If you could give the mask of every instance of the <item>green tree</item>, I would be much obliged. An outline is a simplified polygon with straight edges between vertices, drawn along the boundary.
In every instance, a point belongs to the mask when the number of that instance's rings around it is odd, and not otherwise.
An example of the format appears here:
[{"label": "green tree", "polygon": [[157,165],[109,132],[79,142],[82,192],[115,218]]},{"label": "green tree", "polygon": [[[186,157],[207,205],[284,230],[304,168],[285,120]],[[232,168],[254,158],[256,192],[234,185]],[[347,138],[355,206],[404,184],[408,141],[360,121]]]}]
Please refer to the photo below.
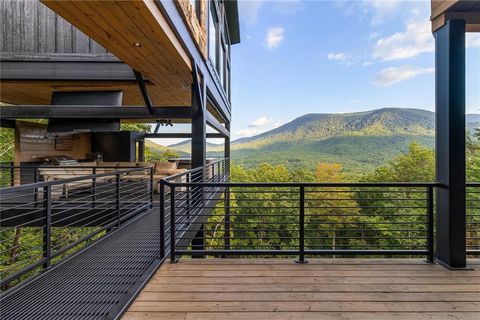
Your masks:
[{"label": "green tree", "polygon": [[[422,249],[425,245],[427,212],[425,207],[426,199],[426,189],[419,187],[408,188],[404,187],[391,187],[387,188],[375,188],[369,192],[358,189],[356,197],[359,204],[362,209],[362,215],[369,217],[369,223],[379,228],[372,235],[377,245],[394,249],[408,247],[412,249]],[[435,158],[434,151],[424,147],[415,142],[412,142],[407,153],[396,158],[387,165],[379,168],[372,174],[365,176],[364,180],[368,182],[429,182],[435,180]]]},{"label": "green tree", "polygon": [[375,170],[373,174],[366,175],[364,178],[365,181],[380,182],[429,182],[435,180],[435,154],[433,150],[424,147],[416,142],[412,142],[409,147],[409,152],[394,159],[390,163]]},{"label": "green tree", "polygon": [[149,133],[151,130],[151,126],[150,124],[140,123],[122,123],[121,126],[121,131],[129,131],[145,133]]}]

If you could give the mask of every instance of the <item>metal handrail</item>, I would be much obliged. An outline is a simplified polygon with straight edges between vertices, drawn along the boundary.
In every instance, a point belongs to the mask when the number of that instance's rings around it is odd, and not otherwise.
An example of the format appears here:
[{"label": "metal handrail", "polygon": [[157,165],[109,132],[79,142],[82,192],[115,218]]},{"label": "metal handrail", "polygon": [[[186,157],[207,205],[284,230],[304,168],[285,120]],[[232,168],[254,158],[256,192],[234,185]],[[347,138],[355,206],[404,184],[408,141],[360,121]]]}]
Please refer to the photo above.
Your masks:
[{"label": "metal handrail", "polygon": [[356,182],[321,183],[311,182],[304,183],[298,182],[291,183],[289,182],[272,182],[274,183],[260,182],[245,183],[237,182],[197,182],[193,183],[177,182],[172,182],[167,180],[165,185],[171,186],[184,187],[193,185],[201,187],[277,187],[298,187],[302,186],[309,187],[444,187],[443,184],[436,182],[417,182],[413,183],[407,182],[402,183],[388,182],[384,183]]},{"label": "metal handrail", "polygon": [[[26,226],[42,230],[42,249],[26,245],[26,251],[21,255],[28,254],[28,260],[19,260],[19,253],[9,260],[1,260],[9,269],[3,270],[0,286],[4,286],[42,267],[48,271],[53,264],[57,264],[71,256],[72,250],[80,245],[96,239],[103,231],[108,231],[114,228],[118,228],[133,217],[147,211],[153,207],[153,167],[136,167],[131,169],[118,170],[107,173],[82,175],[77,177],[28,184],[0,189],[0,198],[2,221],[3,228],[0,232],[8,235],[15,229]],[[95,227],[80,232],[78,239],[72,238],[53,247],[51,242],[57,228],[73,227]],[[148,168],[149,172],[139,177],[129,179],[128,174],[140,171],[145,172]],[[74,190],[64,195],[66,186]],[[13,245],[5,250],[17,250]],[[107,180],[101,178],[112,178]]]},{"label": "metal handrail", "polygon": [[[434,189],[443,187],[442,183],[434,182],[395,183],[391,182],[382,183],[362,182],[320,183],[280,183],[194,182],[165,181],[161,184],[170,188],[170,222],[170,254],[172,261],[176,261],[177,256],[194,254],[222,256],[249,255],[298,255],[298,262],[305,262],[305,255],[400,255],[426,255],[428,261],[433,261],[434,249]],[[335,192],[327,188],[349,188],[351,192],[389,193],[393,192],[409,194],[414,193],[423,194],[422,198],[411,200],[420,201],[426,201],[424,205],[416,205],[411,208],[421,210],[425,220],[415,222],[420,226],[418,230],[410,230],[425,233],[424,249],[416,248],[420,245],[407,245],[402,249],[391,248],[379,249],[351,249],[347,248],[325,249],[305,249],[305,228],[306,224],[305,217],[312,215],[305,210],[310,210],[318,208],[328,209],[329,207],[315,207],[310,203],[306,209],[306,204],[314,200],[304,196],[307,193],[316,193],[315,188],[324,188],[324,193]],[[230,210],[236,208],[244,208],[230,205],[230,192],[236,188],[252,188],[250,194],[275,193],[287,192],[270,189],[287,189],[291,193],[298,194],[298,197],[278,200],[295,201],[295,205],[291,204],[283,208],[279,208],[278,215],[300,220],[297,222],[282,222],[281,225],[294,224],[299,233],[298,246],[293,250],[284,248],[276,250],[265,250],[261,248],[247,249],[249,248],[235,249],[230,248],[231,239],[229,235],[231,226]],[[208,204],[204,201],[212,200],[213,194],[223,194],[225,203],[224,225],[225,233],[225,249],[216,248],[207,250],[177,249],[177,242],[187,243],[193,239],[186,236],[186,231],[191,229],[192,225],[205,222],[196,222],[198,218],[205,217],[201,210],[214,210],[216,203]],[[189,202],[185,202],[186,197],[191,197],[193,193],[202,194],[201,199],[191,208]],[[281,210],[298,211],[297,216],[285,216]],[[398,207],[370,206],[360,208],[379,209],[394,209]],[[185,217],[185,210],[196,213]],[[185,195],[180,197],[176,194],[177,189]],[[258,208],[251,204],[245,209],[253,209]],[[402,218],[404,216],[391,214],[392,217]],[[275,204],[265,209],[275,209]],[[350,208],[350,206],[344,207],[337,206],[334,208]],[[258,232],[267,231],[274,229],[263,229]],[[384,221],[379,224],[388,224],[388,221]],[[390,221],[393,226],[399,223]],[[345,199],[325,199],[329,200],[347,200]],[[275,201],[275,199],[265,199],[269,201]],[[404,197],[394,200],[401,201]],[[379,190],[375,188],[383,188],[386,190]],[[406,220],[411,215],[405,215]],[[239,224],[249,224],[248,221]],[[366,190],[360,190],[363,188],[371,188]],[[305,191],[309,188],[314,190]]]},{"label": "metal handrail", "polygon": [[[16,186],[0,188],[0,194],[3,194],[36,188],[40,188],[50,186],[58,185],[97,178],[106,177],[119,174],[120,175],[138,171],[143,171],[151,168],[149,167],[135,167],[131,169],[118,170],[110,172],[111,173],[93,174],[83,175],[79,177],[68,178],[56,180],[48,181],[37,182]],[[110,167],[80,167],[87,170],[89,169],[96,168],[105,169]],[[70,168],[75,168],[73,167],[67,167]],[[59,168],[58,166],[55,168]],[[65,167],[61,167],[62,169]]]}]

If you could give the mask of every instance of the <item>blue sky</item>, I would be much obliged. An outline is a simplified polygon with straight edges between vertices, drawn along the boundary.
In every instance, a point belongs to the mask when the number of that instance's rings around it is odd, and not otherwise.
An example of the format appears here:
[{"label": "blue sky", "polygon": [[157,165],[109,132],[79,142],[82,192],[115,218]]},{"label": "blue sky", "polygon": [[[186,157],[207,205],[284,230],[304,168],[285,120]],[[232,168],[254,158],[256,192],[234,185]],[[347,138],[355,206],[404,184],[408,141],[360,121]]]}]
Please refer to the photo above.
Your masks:
[{"label": "blue sky", "polygon": [[[253,135],[271,129],[306,113],[327,113],[369,110],[385,106],[434,109],[434,43],[429,21],[430,1],[399,1],[395,0],[367,1],[239,1],[242,43],[232,47],[232,91],[233,113],[232,127],[233,139]],[[467,65],[468,69],[467,82],[468,87],[467,102],[468,112],[480,112],[480,37],[476,35],[467,35]]]}]

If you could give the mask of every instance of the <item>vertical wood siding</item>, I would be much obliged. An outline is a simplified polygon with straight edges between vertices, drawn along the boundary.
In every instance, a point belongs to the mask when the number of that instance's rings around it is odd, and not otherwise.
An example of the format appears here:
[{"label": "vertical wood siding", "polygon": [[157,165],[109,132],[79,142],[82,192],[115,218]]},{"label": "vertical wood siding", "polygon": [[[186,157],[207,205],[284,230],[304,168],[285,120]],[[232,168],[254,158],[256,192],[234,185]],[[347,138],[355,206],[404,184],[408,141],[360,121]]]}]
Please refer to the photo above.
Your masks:
[{"label": "vertical wood siding", "polygon": [[106,50],[73,26],[37,0],[2,0],[0,3],[0,18],[2,22],[0,24],[0,52],[11,54],[28,54],[32,56],[46,54],[87,54],[103,55],[108,54]]}]

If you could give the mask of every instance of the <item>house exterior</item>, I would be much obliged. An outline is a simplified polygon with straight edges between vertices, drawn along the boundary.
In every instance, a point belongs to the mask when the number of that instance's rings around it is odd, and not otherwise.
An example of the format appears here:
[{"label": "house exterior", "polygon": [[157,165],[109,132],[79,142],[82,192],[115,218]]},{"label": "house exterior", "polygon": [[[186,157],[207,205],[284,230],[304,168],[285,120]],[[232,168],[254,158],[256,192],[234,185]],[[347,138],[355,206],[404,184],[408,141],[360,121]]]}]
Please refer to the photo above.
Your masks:
[{"label": "house exterior", "polygon": [[[95,135],[94,131],[118,131],[118,124],[130,122],[151,123],[192,123],[192,161],[194,167],[204,165],[205,159],[206,126],[213,127],[217,133],[210,136],[228,139],[231,116],[231,46],[240,41],[237,1],[186,1],[36,1],[2,1],[0,9],[5,19],[2,25],[0,47],[2,68],[0,75],[2,87],[0,101],[13,105],[2,107],[2,126],[14,127],[16,120],[38,118],[59,122],[71,122],[74,117],[77,123],[73,125],[82,136]],[[153,135],[131,137],[142,145],[146,137],[162,137],[162,133],[157,131]],[[80,153],[102,152],[87,145]],[[118,161],[134,161],[136,156],[134,152]],[[17,159],[16,163],[34,161],[34,159]],[[104,125],[94,126],[101,121]]]},{"label": "house exterior", "polygon": [[[355,319],[445,319],[453,317],[475,319],[480,315],[478,256],[480,252],[480,182],[465,183],[465,32],[479,32],[480,1],[432,1],[432,28],[436,41],[436,182],[381,182],[273,183],[231,182],[229,174],[231,103],[231,46],[240,42],[237,2],[224,0],[85,0],[7,0],[0,3],[3,20],[0,39],[1,67],[1,126],[15,129],[15,165],[9,166],[11,185],[0,188],[0,278],[2,319]],[[163,163],[164,176],[158,180],[156,169],[143,162],[145,137],[191,138],[191,170],[173,172],[169,162]],[[14,175],[16,169],[32,168],[42,156],[69,156],[85,162],[94,153],[104,153],[106,160],[136,165],[132,167],[90,165],[37,167],[48,179],[24,183]],[[211,162],[206,161],[206,139],[211,137],[225,139],[224,158]],[[124,123],[158,123],[153,133],[123,132],[118,129]],[[165,133],[158,130],[161,125],[191,123],[190,133]],[[468,260],[478,270],[469,272]]]}]

